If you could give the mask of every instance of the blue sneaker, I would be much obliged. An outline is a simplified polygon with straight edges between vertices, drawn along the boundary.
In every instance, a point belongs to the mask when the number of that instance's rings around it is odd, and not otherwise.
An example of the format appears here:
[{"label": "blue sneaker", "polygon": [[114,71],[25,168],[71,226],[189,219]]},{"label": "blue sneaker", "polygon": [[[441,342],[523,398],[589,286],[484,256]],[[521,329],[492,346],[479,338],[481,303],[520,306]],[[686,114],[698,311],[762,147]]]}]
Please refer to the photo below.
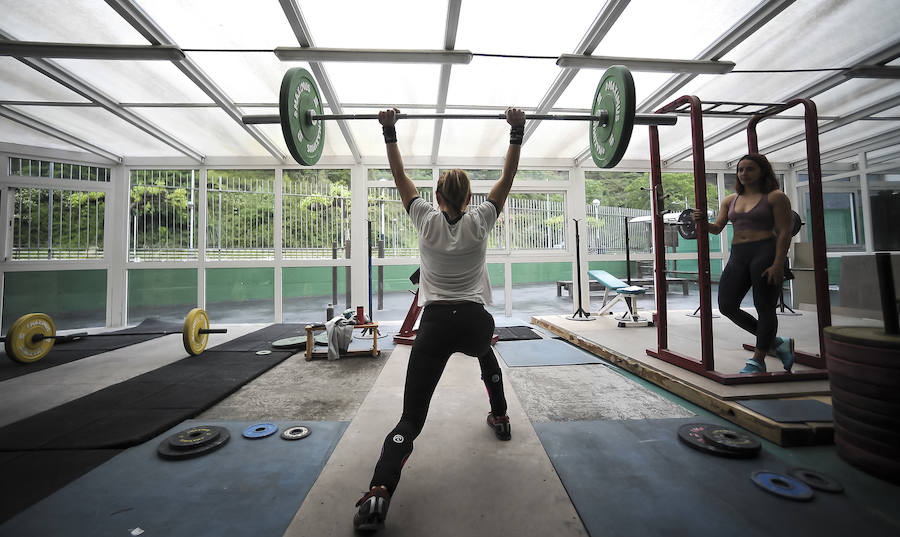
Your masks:
[{"label": "blue sneaker", "polygon": [[785,371],[791,372],[795,357],[795,353],[794,338],[784,338],[776,337],[776,346],[775,351],[776,355],[781,361],[785,370]]},{"label": "blue sneaker", "polygon": [[746,374],[766,372],[765,362],[759,362],[751,358],[746,361],[744,368],[739,372],[742,374]]}]

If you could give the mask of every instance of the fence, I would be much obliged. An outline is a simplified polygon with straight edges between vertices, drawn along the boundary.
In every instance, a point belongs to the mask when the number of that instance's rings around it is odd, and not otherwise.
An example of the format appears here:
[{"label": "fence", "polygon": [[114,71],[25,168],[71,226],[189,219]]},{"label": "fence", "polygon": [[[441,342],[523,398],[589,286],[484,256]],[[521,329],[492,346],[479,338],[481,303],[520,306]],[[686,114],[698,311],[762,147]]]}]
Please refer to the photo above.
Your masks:
[{"label": "fence", "polygon": [[14,189],[14,204],[12,220],[12,236],[11,255],[13,260],[62,259],[94,259],[103,257],[103,241],[105,194],[100,192],[31,188]]},{"label": "fence", "polygon": [[[630,219],[639,216],[650,216],[651,210],[625,208],[586,204],[587,223],[586,230],[582,235],[582,240],[586,240],[588,253],[612,254],[625,252],[625,232],[626,218]],[[647,222],[628,222],[630,252],[649,253],[651,244],[651,223]]]}]

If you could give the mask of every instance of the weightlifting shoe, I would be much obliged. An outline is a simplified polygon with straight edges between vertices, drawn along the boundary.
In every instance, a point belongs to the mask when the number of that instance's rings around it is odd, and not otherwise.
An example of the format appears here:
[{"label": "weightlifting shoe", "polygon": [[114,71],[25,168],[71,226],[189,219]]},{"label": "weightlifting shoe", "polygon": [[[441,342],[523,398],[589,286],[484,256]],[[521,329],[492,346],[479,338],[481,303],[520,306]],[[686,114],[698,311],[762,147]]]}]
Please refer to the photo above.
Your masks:
[{"label": "weightlifting shoe", "polygon": [[494,431],[498,439],[506,441],[511,440],[511,429],[509,419],[506,415],[497,417],[490,412],[487,417],[487,423]]},{"label": "weightlifting shoe", "polygon": [[752,358],[751,358],[746,361],[744,368],[739,372],[742,374],[755,373],[766,372],[766,369],[764,361],[758,361]]},{"label": "weightlifting shoe", "polygon": [[391,495],[384,486],[374,486],[356,503],[357,511],[354,516],[353,522],[355,530],[373,532],[384,528],[385,521],[390,501]]},{"label": "weightlifting shoe", "polygon": [[781,361],[785,370],[785,371],[791,372],[795,357],[794,338],[784,338],[776,337],[776,343],[775,354]]}]

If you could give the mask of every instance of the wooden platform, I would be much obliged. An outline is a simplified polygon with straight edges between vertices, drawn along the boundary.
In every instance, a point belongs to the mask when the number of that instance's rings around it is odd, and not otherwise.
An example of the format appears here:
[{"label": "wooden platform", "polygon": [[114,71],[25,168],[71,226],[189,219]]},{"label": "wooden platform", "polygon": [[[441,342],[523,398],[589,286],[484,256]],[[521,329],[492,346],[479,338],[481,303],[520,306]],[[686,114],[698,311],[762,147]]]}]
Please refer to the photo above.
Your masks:
[{"label": "wooden platform", "polygon": [[[739,400],[754,398],[815,398],[830,404],[830,388],[827,380],[750,384],[726,386],[645,354],[647,349],[656,350],[657,335],[655,327],[619,328],[610,315],[590,322],[571,320],[562,315],[532,317],[533,323],[658,386],[780,445],[787,446],[827,444],[832,442],[833,427],[831,422],[807,423],[779,423],[739,405]],[[753,342],[751,335],[742,331],[725,318],[714,318],[713,322],[715,370],[726,372],[738,372],[749,355],[741,345]],[[689,356],[700,357],[699,319],[688,316],[691,311],[669,311],[668,348]],[[779,334],[795,337],[797,348],[818,353],[816,315],[813,311],[797,317],[779,317]],[[834,325],[878,323],[870,320],[834,317]],[[769,371],[779,371],[781,366],[777,359],[768,358],[766,363]],[[794,370],[806,369],[798,364]]]}]

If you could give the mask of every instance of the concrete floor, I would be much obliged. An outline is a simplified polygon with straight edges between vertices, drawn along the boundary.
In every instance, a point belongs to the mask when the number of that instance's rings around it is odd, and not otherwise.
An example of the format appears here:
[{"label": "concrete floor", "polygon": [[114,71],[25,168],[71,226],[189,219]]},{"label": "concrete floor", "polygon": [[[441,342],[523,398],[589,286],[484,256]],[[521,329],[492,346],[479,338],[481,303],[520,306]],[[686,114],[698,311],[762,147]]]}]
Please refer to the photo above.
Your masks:
[{"label": "concrete floor", "polygon": [[[702,410],[611,365],[508,368],[502,361],[515,441],[499,443],[483,422],[488,408],[475,359],[454,355],[437,390],[426,427],[407,466],[391,509],[386,535],[588,535],[530,423],[582,420],[620,420],[710,416]],[[285,535],[352,535],[350,520],[355,502],[366,487],[382,440],[399,416],[408,347],[391,348],[390,338],[399,328],[413,295],[393,292],[385,297],[385,309],[375,314],[384,335],[378,346],[387,348],[380,357],[306,361],[301,354],[294,355],[197,417],[201,420],[350,421],[349,426]],[[178,335],[166,337],[0,383],[0,426],[184,357]],[[491,308],[498,326],[523,325],[534,315],[571,314],[571,299],[555,296],[555,284],[514,288],[512,317],[504,317],[502,303]],[[252,319],[256,314],[246,307],[214,316],[212,324],[228,326],[229,333],[212,335],[210,347],[253,330],[260,325],[240,324],[242,313]],[[285,322],[324,320],[324,303],[319,297],[285,305]],[[900,498],[899,489],[858,472],[851,477],[883,498]],[[799,464],[810,454],[834,465],[835,456],[818,451],[786,450],[765,442],[766,447]],[[692,311],[697,305],[696,291],[684,298],[679,291],[668,296],[670,311]],[[653,308],[653,297],[641,299],[640,308]]]}]

